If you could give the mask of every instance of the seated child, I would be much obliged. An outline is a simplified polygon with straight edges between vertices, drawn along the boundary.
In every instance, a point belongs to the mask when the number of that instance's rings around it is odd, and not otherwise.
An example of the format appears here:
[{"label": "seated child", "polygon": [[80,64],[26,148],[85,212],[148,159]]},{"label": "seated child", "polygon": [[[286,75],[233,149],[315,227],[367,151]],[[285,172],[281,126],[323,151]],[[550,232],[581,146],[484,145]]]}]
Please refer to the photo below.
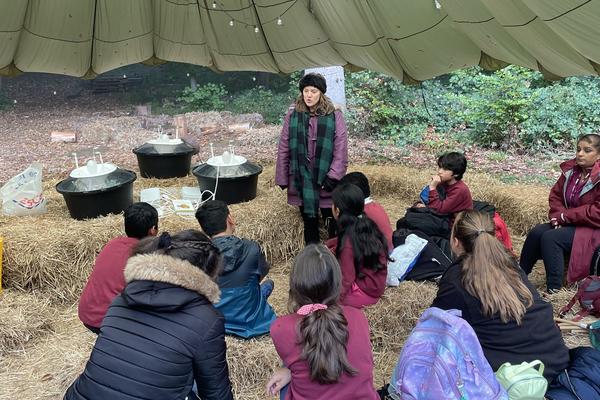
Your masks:
[{"label": "seated child", "polygon": [[458,257],[441,278],[437,295],[431,306],[446,310],[451,309],[460,310],[462,316],[472,327],[477,336],[486,357],[493,370],[497,370],[503,363],[519,364],[539,359],[545,364],[544,375],[551,383],[555,376],[567,367],[569,362],[569,355],[560,332],[554,322],[552,305],[544,301],[516,263],[514,258],[495,236],[494,224],[490,216],[473,210],[468,210],[458,215],[452,230],[451,242],[452,250]]},{"label": "seated child", "polygon": [[421,194],[422,205],[430,208],[440,214],[450,214],[450,226],[452,226],[455,214],[468,209],[473,209],[473,200],[469,188],[462,180],[467,167],[467,160],[463,154],[456,152],[449,152],[439,157],[437,162],[438,166],[438,173],[432,177],[431,181]]},{"label": "seated child", "polygon": [[354,172],[346,174],[340,181],[340,184],[346,183],[355,185],[360,188],[364,196],[364,213],[375,223],[386,238],[388,247],[391,251],[394,247],[392,241],[392,235],[393,233],[389,217],[384,208],[378,203],[371,198],[371,193],[368,178],[361,172]]},{"label": "seated child", "polygon": [[280,392],[280,399],[349,399],[378,400],[379,397],[373,386],[373,374],[374,364],[367,318],[361,310],[351,307],[340,305],[339,301],[342,279],[340,268],[334,256],[322,245],[310,244],[296,258],[290,274],[290,314],[278,318],[271,327],[272,340],[284,366],[275,372],[266,385],[267,394],[272,396]]},{"label": "seated child", "polygon": [[357,186],[350,184],[340,184],[332,193],[333,206],[332,210],[338,226],[338,236],[327,241],[327,246],[336,256],[342,271],[341,303],[347,305],[359,308],[377,303],[386,288],[387,264],[389,251],[387,241],[383,234],[372,220],[364,214],[364,194]]},{"label": "seated child", "polygon": [[218,200],[211,200],[206,202],[197,210],[195,215],[203,231],[212,238],[213,242],[221,251],[223,258],[223,269],[218,279],[218,283],[221,290],[221,301],[214,306],[224,314],[226,334],[232,334],[244,338],[248,338],[268,333],[271,323],[276,317],[272,307],[268,304],[267,300],[273,289],[273,280],[266,280],[261,286],[260,282],[267,274],[270,267],[265,258],[258,243],[234,236],[235,226],[235,220],[229,211],[226,203]]},{"label": "seated child", "polygon": [[100,332],[100,326],[109,306],[116,296],[122,292],[126,285],[123,272],[132,250],[142,238],[156,235],[158,230],[158,214],[155,208],[145,202],[139,202],[131,205],[124,211],[124,224],[126,236],[117,237],[109,241],[97,256],[91,275],[80,297],[78,312],[79,318],[88,329],[97,334]]}]

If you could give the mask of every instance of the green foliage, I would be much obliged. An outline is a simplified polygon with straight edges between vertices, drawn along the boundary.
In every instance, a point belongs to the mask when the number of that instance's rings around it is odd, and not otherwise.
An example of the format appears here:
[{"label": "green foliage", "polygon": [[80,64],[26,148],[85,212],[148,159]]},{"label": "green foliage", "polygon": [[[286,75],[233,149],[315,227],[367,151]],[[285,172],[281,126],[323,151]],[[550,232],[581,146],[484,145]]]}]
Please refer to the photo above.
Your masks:
[{"label": "green foliage", "polygon": [[540,73],[516,66],[510,66],[498,71],[486,72],[477,67],[457,71],[423,83],[419,86],[407,86],[392,78],[374,72],[362,72],[347,75],[348,125],[355,134],[371,136],[398,144],[417,143],[433,148],[438,137],[432,136],[429,131],[433,129],[439,137],[440,146],[466,145],[471,143],[494,148],[523,147],[536,149],[570,144],[580,135],[596,131],[600,125],[600,77],[575,77],[556,82],[545,81]]},{"label": "green foliage", "polygon": [[222,111],[225,107],[225,97],[227,96],[227,92],[224,86],[219,84],[207,83],[206,85],[200,86],[195,90],[189,87],[185,88],[177,100],[185,105],[185,109],[192,111]]},{"label": "green foliage", "polygon": [[286,111],[293,99],[286,93],[277,93],[259,86],[258,88],[249,89],[239,93],[232,99],[227,108],[229,110],[235,113],[258,113],[262,115],[266,123],[273,124],[281,123]]},{"label": "green foliage", "polygon": [[350,131],[357,135],[370,136],[382,139],[390,139],[399,145],[418,142],[427,128],[427,114],[418,95],[418,88],[404,85],[396,79],[380,74],[368,71],[357,72],[346,76],[347,120]]},{"label": "green foliage", "polygon": [[539,78],[538,73],[518,67],[510,66],[506,68],[491,74],[482,73],[478,68],[474,68],[457,71],[450,79],[450,86],[456,94],[451,97],[462,106],[459,114],[463,120],[465,127],[469,132],[473,142],[492,147],[496,147],[505,144],[510,140],[516,138],[522,123],[529,118],[531,100],[535,98],[536,92],[531,89],[531,82]]},{"label": "green foliage", "polygon": [[538,94],[532,103],[531,107],[533,111],[529,119],[523,123],[520,135],[520,140],[529,147],[542,147],[546,145],[558,145],[571,144],[579,136],[590,133],[598,132],[600,124],[600,79],[591,77],[583,78],[568,78],[561,82],[557,82],[551,86],[539,89]]}]

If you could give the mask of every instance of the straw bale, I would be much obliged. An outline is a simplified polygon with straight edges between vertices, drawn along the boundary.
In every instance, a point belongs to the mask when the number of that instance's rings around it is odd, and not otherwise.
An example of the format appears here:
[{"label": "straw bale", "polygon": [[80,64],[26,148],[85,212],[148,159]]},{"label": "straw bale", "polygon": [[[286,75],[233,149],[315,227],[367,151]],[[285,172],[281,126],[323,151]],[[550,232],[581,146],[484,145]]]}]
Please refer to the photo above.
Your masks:
[{"label": "straw bale", "polygon": [[[468,172],[464,179],[471,191],[474,199],[490,202],[495,205],[497,209],[507,224],[517,235],[524,235],[536,224],[546,221],[547,217],[549,188],[542,186],[515,184],[505,184],[486,174]],[[418,196],[423,187],[428,184],[435,171],[432,167],[431,171],[403,166],[397,166],[385,165],[381,166],[365,165],[353,165],[349,170],[362,172],[369,178],[372,194],[378,198],[390,196],[409,205],[418,200]]]},{"label": "straw bale", "polygon": [[[123,234],[122,216],[116,215],[81,221],[70,218],[63,197],[54,190],[55,180],[45,182],[44,193],[48,202],[48,213],[39,216],[21,217],[0,216],[0,236],[4,237],[4,285],[21,291],[34,290],[47,291],[54,302],[73,302],[77,300],[93,266],[96,255],[109,240]],[[237,234],[258,241],[262,246],[270,262],[274,263],[292,258],[302,247],[302,221],[296,209],[286,204],[284,193],[278,188],[269,187],[268,180],[273,178],[273,172],[266,174],[266,179],[259,180],[258,198],[254,201],[231,206],[231,211],[237,221]],[[134,185],[134,200],[137,200],[140,190],[151,187],[172,188],[198,185],[193,176],[175,179],[165,180],[139,178]],[[186,219],[171,214],[159,221],[159,230],[174,232],[191,228],[200,229],[194,217]]]},{"label": "straw bale", "polygon": [[50,302],[46,298],[33,294],[26,294],[15,292],[11,290],[6,290],[0,297],[0,336],[0,357],[11,352],[21,351],[34,340],[47,334],[53,331],[53,322],[56,317],[55,310],[50,306]]}]

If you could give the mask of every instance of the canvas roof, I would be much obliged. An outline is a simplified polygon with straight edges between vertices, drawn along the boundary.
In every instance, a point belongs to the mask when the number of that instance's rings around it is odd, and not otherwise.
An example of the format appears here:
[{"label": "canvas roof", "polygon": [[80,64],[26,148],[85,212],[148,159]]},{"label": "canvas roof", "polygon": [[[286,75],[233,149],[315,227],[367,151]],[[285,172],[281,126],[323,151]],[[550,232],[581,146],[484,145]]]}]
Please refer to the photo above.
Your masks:
[{"label": "canvas roof", "polygon": [[20,72],[43,72],[88,77],[133,63],[171,61],[201,65],[223,71],[247,70],[288,73],[309,67],[337,65],[374,70],[411,82],[424,80],[461,68],[476,65],[489,69],[515,64],[542,71],[547,78],[581,75],[597,75],[600,71],[600,0],[215,0],[13,0],[0,0],[0,74],[11,75]]}]

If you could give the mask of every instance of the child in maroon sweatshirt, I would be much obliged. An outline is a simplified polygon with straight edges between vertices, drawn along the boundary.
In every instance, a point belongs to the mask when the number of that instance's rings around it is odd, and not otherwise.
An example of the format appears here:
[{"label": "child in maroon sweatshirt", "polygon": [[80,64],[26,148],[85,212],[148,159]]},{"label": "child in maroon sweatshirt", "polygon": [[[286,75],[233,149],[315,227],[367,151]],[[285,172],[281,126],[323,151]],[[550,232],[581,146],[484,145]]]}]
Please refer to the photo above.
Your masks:
[{"label": "child in maroon sweatshirt", "polygon": [[332,210],[338,226],[338,236],[326,242],[327,246],[336,256],[342,270],[342,285],[341,300],[342,304],[359,308],[377,303],[386,288],[387,264],[389,251],[387,241],[384,235],[375,223],[364,213],[364,195],[360,188],[352,184],[340,184],[332,193],[333,206]]},{"label": "child in maroon sweatshirt", "polygon": [[451,227],[456,214],[464,210],[473,209],[473,200],[469,188],[462,180],[464,174],[467,166],[467,160],[463,154],[456,152],[449,152],[439,157],[437,162],[438,166],[438,173],[432,177],[431,181],[422,194],[423,203],[418,203],[417,206],[428,207],[441,214],[450,214],[450,225]]}]

